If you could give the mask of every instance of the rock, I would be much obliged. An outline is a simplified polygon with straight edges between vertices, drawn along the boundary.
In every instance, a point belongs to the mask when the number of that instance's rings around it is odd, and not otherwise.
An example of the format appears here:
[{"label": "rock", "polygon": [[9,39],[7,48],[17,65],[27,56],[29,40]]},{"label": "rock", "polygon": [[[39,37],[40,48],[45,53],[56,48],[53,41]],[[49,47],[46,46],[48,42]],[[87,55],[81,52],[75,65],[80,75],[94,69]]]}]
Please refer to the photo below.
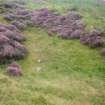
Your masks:
[{"label": "rock", "polygon": [[13,76],[22,76],[22,71],[20,65],[15,62],[13,62],[7,67],[7,71],[8,75]]}]

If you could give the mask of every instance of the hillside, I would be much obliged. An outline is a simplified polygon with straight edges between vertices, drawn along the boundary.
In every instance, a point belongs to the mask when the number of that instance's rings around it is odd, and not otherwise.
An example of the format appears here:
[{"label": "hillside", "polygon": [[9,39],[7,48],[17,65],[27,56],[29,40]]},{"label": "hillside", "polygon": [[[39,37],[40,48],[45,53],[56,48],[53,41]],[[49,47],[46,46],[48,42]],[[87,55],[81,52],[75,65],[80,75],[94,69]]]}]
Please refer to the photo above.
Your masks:
[{"label": "hillside", "polygon": [[[97,48],[91,48],[87,46],[80,43],[80,40],[77,39],[73,40],[67,40],[60,38],[55,35],[54,37],[50,37],[47,32],[47,30],[42,27],[34,27],[28,26],[21,32],[26,36],[26,40],[21,44],[25,45],[28,51],[28,55],[23,59],[16,61],[21,66],[23,75],[19,77],[10,76],[6,74],[6,68],[9,64],[0,64],[0,105],[105,105],[105,57],[100,55],[101,47]],[[27,0],[25,7],[26,8],[32,11],[43,8],[48,8],[49,10],[53,10],[59,14],[63,15],[67,13],[71,10],[74,10],[81,14],[86,25],[86,30],[92,30],[95,26],[105,30],[105,4],[99,0],[47,0],[43,2],[38,3]],[[7,24],[11,24],[5,20],[1,14],[0,17],[0,23]],[[0,4],[6,1],[4,0],[0,0]],[[104,35],[105,31],[102,36],[104,40],[105,33]]]}]

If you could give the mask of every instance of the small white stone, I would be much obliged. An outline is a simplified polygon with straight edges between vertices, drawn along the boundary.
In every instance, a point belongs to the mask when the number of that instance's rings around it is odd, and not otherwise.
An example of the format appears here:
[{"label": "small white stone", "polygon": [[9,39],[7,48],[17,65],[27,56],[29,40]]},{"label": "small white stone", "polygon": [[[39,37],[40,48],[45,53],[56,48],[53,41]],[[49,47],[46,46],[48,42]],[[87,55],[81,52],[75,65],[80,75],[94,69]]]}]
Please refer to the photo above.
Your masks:
[{"label": "small white stone", "polygon": [[40,72],[42,69],[41,67],[38,67],[37,66],[36,71]]},{"label": "small white stone", "polygon": [[41,61],[42,60],[38,59],[38,63],[41,63]]}]

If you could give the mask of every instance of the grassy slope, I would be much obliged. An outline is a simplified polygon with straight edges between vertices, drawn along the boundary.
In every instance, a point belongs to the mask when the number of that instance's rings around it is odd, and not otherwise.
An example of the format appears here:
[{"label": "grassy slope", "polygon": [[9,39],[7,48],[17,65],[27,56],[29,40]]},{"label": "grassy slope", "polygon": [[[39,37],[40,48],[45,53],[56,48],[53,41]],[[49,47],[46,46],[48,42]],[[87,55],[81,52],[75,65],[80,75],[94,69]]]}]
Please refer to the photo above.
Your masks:
[{"label": "grassy slope", "polygon": [[[98,51],[94,49],[89,49],[88,47],[81,45],[79,41],[75,41],[69,40],[68,41],[62,40],[56,37],[48,37],[47,33],[43,29],[33,28],[29,28],[23,33],[26,34],[28,39],[25,43],[29,51],[29,56],[24,60],[19,61],[23,69],[24,76],[23,74],[23,76],[19,78],[9,77],[5,75],[4,65],[0,67],[0,105],[105,105],[105,70],[105,63],[104,59],[100,56]],[[67,8],[72,6],[74,8],[75,6],[78,7],[78,11],[83,12],[81,13],[86,14],[84,19],[87,23],[89,28],[92,27],[97,24],[98,25],[104,27],[103,21],[102,16],[104,16],[104,10],[102,6],[95,7],[97,5],[91,2],[92,0],[64,0],[67,1],[68,2],[63,3],[59,2],[60,0],[55,0],[55,1],[59,1],[55,3],[54,2],[54,0],[51,1],[44,4],[35,4],[29,3],[29,7],[35,8],[46,7],[53,8],[57,9],[61,13],[67,10]],[[81,6],[78,2],[79,1],[84,1],[87,3]],[[96,12],[97,18],[93,16],[95,16],[95,15],[93,11],[102,11],[100,12]],[[40,58],[41,62],[39,63],[38,61]],[[0,21],[2,21],[2,18],[0,18]],[[65,7],[66,4],[66,9]],[[87,7],[84,6],[86,5]]]}]

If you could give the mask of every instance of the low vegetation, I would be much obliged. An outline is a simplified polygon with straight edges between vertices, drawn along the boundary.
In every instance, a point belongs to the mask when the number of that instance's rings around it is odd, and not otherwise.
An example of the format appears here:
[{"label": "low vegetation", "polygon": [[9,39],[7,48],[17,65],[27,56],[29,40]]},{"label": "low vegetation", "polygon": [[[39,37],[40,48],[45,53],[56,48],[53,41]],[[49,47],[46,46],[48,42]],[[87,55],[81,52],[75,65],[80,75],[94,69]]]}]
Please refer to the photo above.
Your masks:
[{"label": "low vegetation", "polygon": [[[27,47],[28,51],[28,55],[23,59],[16,62],[18,63],[12,63],[8,69],[8,64],[1,64],[0,67],[0,105],[105,105],[105,58],[99,54],[101,47],[95,48],[97,49],[92,49],[89,47],[82,45],[79,40],[65,40],[58,37],[54,34],[54,37],[49,37],[46,29],[41,27],[30,27],[32,26],[26,28],[21,32],[26,36],[27,40],[23,43]],[[86,25],[86,30],[91,31],[97,26],[102,29],[105,29],[105,16],[104,11],[105,13],[104,3],[101,2],[101,0],[47,0],[42,3],[34,3],[30,0],[27,0],[27,8],[31,10],[35,9],[46,8],[53,10],[62,15],[64,15],[71,10],[75,10],[83,16],[83,19]],[[12,64],[12,67],[16,66],[15,71],[18,67],[21,73],[21,69],[23,74],[19,73],[20,77],[16,77],[10,76],[5,73],[7,73],[6,68],[11,72],[11,66]],[[93,39],[98,39],[99,44],[97,45],[101,45],[104,47],[103,41],[100,40],[99,39],[104,39],[104,31],[102,36],[99,34],[89,42],[93,42]],[[0,14],[0,23],[5,24],[11,24],[7,21],[4,19]],[[103,56],[105,53],[104,48],[101,52]],[[20,68],[18,64],[22,65]],[[88,42],[87,45],[91,45]],[[91,37],[88,38],[91,40]]]}]

